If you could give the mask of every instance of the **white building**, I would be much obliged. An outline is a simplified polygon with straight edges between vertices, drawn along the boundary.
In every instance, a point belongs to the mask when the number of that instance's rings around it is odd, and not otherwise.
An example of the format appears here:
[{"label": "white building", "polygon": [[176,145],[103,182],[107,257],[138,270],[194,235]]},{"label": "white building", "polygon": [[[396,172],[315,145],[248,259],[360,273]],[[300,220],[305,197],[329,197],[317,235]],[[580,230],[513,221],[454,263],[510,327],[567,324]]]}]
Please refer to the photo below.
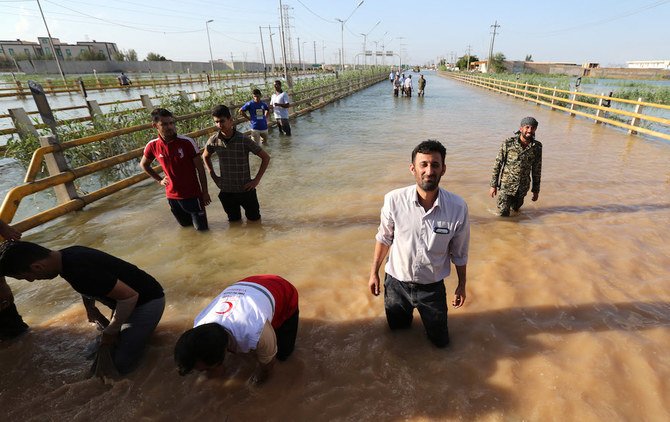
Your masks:
[{"label": "white building", "polygon": [[670,60],[648,60],[644,61],[627,61],[626,63],[628,68],[649,69],[663,69],[670,70]]}]

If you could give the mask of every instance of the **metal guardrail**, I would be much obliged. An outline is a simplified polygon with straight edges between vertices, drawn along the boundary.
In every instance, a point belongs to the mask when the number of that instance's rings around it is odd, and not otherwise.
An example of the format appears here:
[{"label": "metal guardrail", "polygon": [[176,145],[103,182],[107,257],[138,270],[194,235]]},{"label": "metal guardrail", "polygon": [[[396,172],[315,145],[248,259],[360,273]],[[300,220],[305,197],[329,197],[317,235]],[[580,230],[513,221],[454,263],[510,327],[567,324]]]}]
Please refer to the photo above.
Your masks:
[{"label": "metal guardrail", "polygon": [[[559,110],[567,112],[571,115],[578,115],[592,120],[596,123],[604,123],[628,130],[631,135],[641,133],[670,141],[670,119],[641,113],[642,108],[651,109],[660,112],[670,112],[670,106],[666,105],[644,102],[640,99],[632,100],[574,91],[561,90],[554,87],[547,87],[474,75],[451,72],[440,72],[440,74],[454,79],[541,105],[549,107],[553,110]],[[641,126],[641,122],[649,122],[667,129],[667,133]],[[634,106],[634,111],[629,111],[615,106],[618,105]],[[598,104],[581,101],[579,99],[594,99]],[[582,110],[574,108],[579,106]],[[614,118],[606,117],[607,114]]]},{"label": "metal guardrail", "polygon": [[[94,117],[90,115],[67,119],[59,119],[56,125],[65,125],[77,122],[92,121]],[[99,103],[100,106],[113,106],[123,104],[136,102],[141,104],[142,98],[121,100]],[[89,112],[88,105],[80,105],[57,108],[52,109],[55,112],[61,112],[79,110],[83,110]],[[216,89],[224,95],[226,90],[233,92],[240,90],[249,89],[255,84],[251,84],[247,86],[226,86]],[[0,129],[0,136],[7,135],[20,134],[20,132],[16,127],[16,122],[13,122],[14,127]],[[181,91],[170,95],[176,97],[184,94],[188,96],[206,94],[210,92],[209,90],[187,92]],[[142,111],[144,107],[138,107],[119,111],[119,113],[129,113]],[[48,128],[48,125],[41,123],[34,124],[35,129],[41,129]],[[39,111],[33,110],[25,113],[30,116],[39,116]],[[10,114],[0,114],[0,119],[8,119],[12,117]],[[152,100],[162,98],[162,96],[147,97]],[[0,147],[0,152],[2,151],[2,147]]]},{"label": "metal guardrail", "polygon": [[[96,75],[95,80],[88,80],[85,82],[87,91],[95,91],[121,89],[121,90],[162,86],[192,84],[198,83],[203,84],[217,82],[224,82],[238,79],[263,78],[264,72],[256,72],[254,73],[205,73],[181,75],[177,75],[173,78],[166,75],[162,77],[152,74],[148,77],[137,78],[133,78],[132,85],[121,85],[115,80],[100,80]],[[52,81],[51,79],[47,79],[42,85],[46,93],[50,94],[74,92],[80,92],[79,79],[74,79],[65,83]],[[22,97],[30,95],[30,91],[25,83],[19,81],[15,81],[15,86],[8,88],[0,88],[0,97]],[[306,73],[313,73],[313,69]]]},{"label": "metal guardrail", "polygon": [[[22,200],[28,196],[52,188],[62,186],[77,179],[140,157],[143,152],[143,147],[81,166],[74,169],[67,169],[38,180],[36,176],[42,162],[48,154],[54,154],[70,148],[114,138],[121,135],[140,131],[152,128],[149,123],[94,135],[44,147],[38,148],[34,153],[26,175],[26,182],[19,186],[12,188],[7,194],[0,208],[0,220],[11,222]],[[294,118],[310,112],[384,80],[388,77],[385,72],[355,79],[341,79],[331,84],[292,93],[294,99],[291,103],[295,111],[290,115]],[[91,203],[144,180],[150,177],[142,172],[103,187],[93,192],[65,201],[54,207],[15,223],[13,227],[22,232],[38,226],[73,211],[79,210]],[[185,135],[194,138],[210,134],[218,130],[214,125]],[[177,122],[207,115],[209,111],[204,111],[176,117]],[[236,124],[245,121],[241,118],[237,118]],[[318,90],[317,94],[305,96]],[[270,126],[274,126],[275,122],[268,122]],[[154,170],[161,171],[158,165]]]}]

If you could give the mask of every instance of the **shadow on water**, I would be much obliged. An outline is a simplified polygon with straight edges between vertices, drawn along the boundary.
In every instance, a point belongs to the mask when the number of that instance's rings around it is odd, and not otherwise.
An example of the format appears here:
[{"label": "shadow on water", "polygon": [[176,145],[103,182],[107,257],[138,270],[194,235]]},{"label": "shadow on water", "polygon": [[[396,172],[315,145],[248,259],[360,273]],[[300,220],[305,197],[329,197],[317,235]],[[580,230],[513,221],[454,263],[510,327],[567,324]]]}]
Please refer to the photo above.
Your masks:
[{"label": "shadow on water", "polygon": [[570,205],[540,208],[524,210],[524,213],[531,217],[537,217],[550,214],[573,214],[596,213],[628,213],[649,212],[670,209],[670,202],[663,204],[638,204],[634,205],[612,204],[608,204],[588,206],[570,206]]},{"label": "shadow on water", "polygon": [[315,319],[301,319],[296,351],[289,361],[275,365],[273,377],[262,387],[251,388],[244,383],[254,368],[250,357],[228,355],[226,366],[229,376],[226,380],[207,380],[197,375],[178,377],[172,359],[172,346],[189,323],[169,321],[161,323],[150,343],[143,365],[128,378],[109,384],[81,377],[90,363],[83,360],[80,349],[93,337],[91,330],[82,326],[35,327],[25,336],[0,346],[3,376],[0,382],[2,407],[9,420],[107,420],[123,418],[161,420],[219,420],[229,416],[231,420],[404,420],[413,418],[473,420],[494,414],[515,415],[520,400],[513,387],[492,379],[502,362],[512,360],[522,365],[531,359],[553,351],[555,345],[536,336],[544,334],[562,336],[613,331],[636,332],[670,325],[670,302],[632,302],[628,303],[591,303],[572,306],[522,307],[452,315],[449,320],[453,343],[446,349],[436,349],[429,344],[416,319],[412,330],[391,333],[382,317],[338,322]]}]

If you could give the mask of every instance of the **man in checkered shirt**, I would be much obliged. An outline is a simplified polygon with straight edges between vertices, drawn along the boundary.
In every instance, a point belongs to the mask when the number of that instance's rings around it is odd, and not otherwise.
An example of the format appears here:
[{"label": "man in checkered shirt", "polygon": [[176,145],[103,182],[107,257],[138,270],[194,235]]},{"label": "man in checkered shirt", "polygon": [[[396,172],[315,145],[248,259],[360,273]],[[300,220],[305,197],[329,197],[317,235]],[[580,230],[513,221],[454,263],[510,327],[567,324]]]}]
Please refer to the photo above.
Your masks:
[{"label": "man in checkered shirt", "polygon": [[[241,221],[241,208],[245,209],[245,215],[248,221],[256,221],[261,219],[260,209],[256,189],[269,164],[270,155],[248,136],[237,131],[230,110],[224,105],[218,105],[212,111],[213,121],[220,130],[208,139],[203,156],[207,169],[213,181],[220,189],[219,198],[228,217],[229,222]],[[261,163],[255,177],[251,178],[249,159],[249,153],[253,153],[261,159]],[[210,157],[216,153],[219,163],[219,173],[217,176]]]}]

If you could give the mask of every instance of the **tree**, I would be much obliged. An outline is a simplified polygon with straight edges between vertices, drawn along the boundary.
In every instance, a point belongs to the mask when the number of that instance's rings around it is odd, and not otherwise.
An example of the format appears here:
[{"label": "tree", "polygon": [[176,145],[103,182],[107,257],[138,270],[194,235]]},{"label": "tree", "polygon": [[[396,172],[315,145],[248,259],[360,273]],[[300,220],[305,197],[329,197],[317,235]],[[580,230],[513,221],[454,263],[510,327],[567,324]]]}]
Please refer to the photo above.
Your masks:
[{"label": "tree", "polygon": [[107,56],[103,53],[99,51],[95,52],[91,50],[83,50],[76,58],[77,60],[88,61],[102,61],[107,60]]},{"label": "tree", "polygon": [[527,54],[525,57],[525,61],[527,62],[531,62],[533,61],[532,58],[532,54]]},{"label": "tree", "polygon": [[125,52],[125,56],[128,61],[138,61],[138,57],[137,53],[134,49],[130,49]]},{"label": "tree", "polygon": [[125,55],[121,52],[117,52],[119,51],[112,53],[112,59],[116,61],[124,61],[125,59]]},{"label": "tree", "polygon": [[493,56],[490,64],[489,65],[489,72],[498,73],[505,73],[506,69],[504,62],[507,59],[503,53],[498,52]]},{"label": "tree", "polygon": [[145,61],[166,61],[167,59],[163,56],[157,53],[149,52],[151,53],[148,53],[146,58]]},{"label": "tree", "polygon": [[461,70],[468,70],[469,68],[469,64],[476,61],[480,61],[476,55],[470,55],[468,61],[468,57],[469,56],[465,55],[461,57],[460,57],[456,64],[456,68],[457,67]]}]

